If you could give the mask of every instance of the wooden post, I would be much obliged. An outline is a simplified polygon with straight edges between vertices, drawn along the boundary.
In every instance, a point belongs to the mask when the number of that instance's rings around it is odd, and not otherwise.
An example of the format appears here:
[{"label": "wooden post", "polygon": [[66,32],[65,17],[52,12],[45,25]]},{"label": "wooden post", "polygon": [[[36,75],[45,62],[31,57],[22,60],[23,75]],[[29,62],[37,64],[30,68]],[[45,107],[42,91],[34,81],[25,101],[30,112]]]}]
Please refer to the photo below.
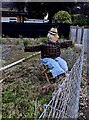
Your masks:
[{"label": "wooden post", "polygon": [[20,16],[17,16],[17,22],[20,23],[21,21]]},{"label": "wooden post", "polygon": [[22,15],[21,17],[21,23],[25,22],[24,21],[24,17]]},{"label": "wooden post", "polygon": [[47,74],[47,70],[48,70],[44,64],[43,66],[43,72],[41,73],[44,73],[46,78],[47,82],[50,83],[50,81]]}]

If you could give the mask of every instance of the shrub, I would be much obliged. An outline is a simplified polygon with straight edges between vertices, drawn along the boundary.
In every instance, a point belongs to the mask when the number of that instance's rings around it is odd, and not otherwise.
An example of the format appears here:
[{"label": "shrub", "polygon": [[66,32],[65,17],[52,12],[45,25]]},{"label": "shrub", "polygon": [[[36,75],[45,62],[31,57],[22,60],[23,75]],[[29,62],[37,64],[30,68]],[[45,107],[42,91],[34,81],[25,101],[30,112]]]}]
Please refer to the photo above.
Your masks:
[{"label": "shrub", "polygon": [[72,22],[71,15],[66,11],[60,11],[56,13],[53,17],[53,22],[58,23],[64,23],[71,24]]},{"label": "shrub", "polygon": [[29,40],[24,40],[23,42],[24,46],[27,46],[29,44]]}]

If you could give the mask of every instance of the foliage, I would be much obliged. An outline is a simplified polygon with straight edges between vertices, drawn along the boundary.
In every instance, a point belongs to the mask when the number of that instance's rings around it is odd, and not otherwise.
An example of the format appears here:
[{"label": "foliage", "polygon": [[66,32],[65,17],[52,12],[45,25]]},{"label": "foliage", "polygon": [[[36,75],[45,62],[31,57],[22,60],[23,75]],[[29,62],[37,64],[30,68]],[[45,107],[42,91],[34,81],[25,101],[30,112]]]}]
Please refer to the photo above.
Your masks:
[{"label": "foliage", "polygon": [[2,37],[0,35],[0,44],[2,44]]},{"label": "foliage", "polygon": [[17,40],[15,44],[18,45],[19,45],[19,41]]},{"label": "foliage", "polygon": [[23,39],[23,36],[21,35],[18,36],[20,37],[18,38]]},{"label": "foliage", "polygon": [[39,44],[48,40],[47,39],[46,37],[40,37],[40,38],[36,40],[36,44]]},{"label": "foliage", "polygon": [[19,12],[23,12],[26,5],[25,2],[14,2],[14,6]]},{"label": "foliage", "polygon": [[2,35],[3,39],[5,36],[3,33]]},{"label": "foliage", "polygon": [[73,17],[74,18],[73,21],[73,25],[87,25],[88,21],[88,19],[85,15],[81,14],[74,14]]},{"label": "foliage", "polygon": [[6,39],[1,36],[0,37],[0,44],[5,44],[8,39],[9,42],[9,37],[7,35]]},{"label": "foliage", "polygon": [[[79,3],[77,9],[77,13],[79,13],[89,17],[89,2],[83,2],[85,3],[82,2],[80,3]],[[78,8],[79,6],[80,8],[79,10]]]},{"label": "foliage", "polygon": [[27,3],[26,4],[27,11],[28,13],[28,17],[31,18],[38,18],[43,19],[44,17],[45,15],[46,17],[47,12],[49,14],[48,18],[50,23],[51,21],[52,23],[52,18],[55,13],[60,10],[65,10],[69,11],[69,9],[72,9],[74,7],[75,3],[76,2],[64,2],[66,3],[62,2],[39,2],[37,3],[36,1],[36,5],[34,2],[29,2]]},{"label": "foliage", "polygon": [[[41,1],[43,2],[34,2],[36,3],[32,2],[13,2],[15,3],[12,2],[7,3],[11,10],[13,10],[13,8],[15,8],[20,12],[24,12],[22,11],[27,12],[28,18],[30,18],[34,19],[32,18],[37,19],[35,18],[39,19],[43,19],[46,14],[49,13],[49,21],[51,22],[53,15],[58,11],[60,10],[58,9],[62,10],[60,9],[67,10],[72,9],[75,4],[78,4],[74,2],[64,2],[66,3],[62,2],[45,2]],[[12,7],[11,5],[9,6],[10,3],[11,4],[12,3]]]},{"label": "foliage", "polygon": [[26,46],[30,43],[29,40],[24,40],[23,42],[24,46]]},{"label": "foliage", "polygon": [[56,13],[53,17],[53,22],[60,23],[64,23],[71,24],[72,22],[71,15],[66,11],[60,11]]},{"label": "foliage", "polygon": [[9,37],[7,34],[6,36],[7,40]]}]

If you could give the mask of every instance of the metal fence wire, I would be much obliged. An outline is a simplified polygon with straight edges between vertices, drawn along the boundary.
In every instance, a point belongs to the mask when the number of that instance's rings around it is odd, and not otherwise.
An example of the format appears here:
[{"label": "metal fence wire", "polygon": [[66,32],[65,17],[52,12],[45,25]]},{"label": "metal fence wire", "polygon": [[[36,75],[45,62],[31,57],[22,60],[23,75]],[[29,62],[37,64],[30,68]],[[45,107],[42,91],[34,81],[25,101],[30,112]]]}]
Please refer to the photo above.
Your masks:
[{"label": "metal fence wire", "polygon": [[84,53],[84,39],[82,42],[82,47],[81,52],[79,57],[73,66],[70,72],[69,71],[69,75],[66,78],[61,85],[58,85],[58,89],[56,93],[53,96],[51,100],[48,105],[46,105],[44,106],[44,110],[42,114],[40,115],[39,119],[44,118],[51,119],[55,118],[59,118],[60,120],[64,118],[71,118],[76,119],[78,118],[79,102],[80,88],[82,76],[82,68]]}]

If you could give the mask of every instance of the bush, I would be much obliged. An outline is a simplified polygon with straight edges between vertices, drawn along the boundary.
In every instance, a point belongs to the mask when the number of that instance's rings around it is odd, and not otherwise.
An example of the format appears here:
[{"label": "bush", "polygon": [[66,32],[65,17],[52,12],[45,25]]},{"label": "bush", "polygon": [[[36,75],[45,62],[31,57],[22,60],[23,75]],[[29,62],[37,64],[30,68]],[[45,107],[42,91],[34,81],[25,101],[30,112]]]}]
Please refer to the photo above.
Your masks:
[{"label": "bush", "polygon": [[30,45],[29,44],[29,40],[24,40],[23,42],[24,46]]},{"label": "bush", "polygon": [[53,17],[53,22],[58,23],[64,23],[71,24],[72,22],[71,15],[66,11],[60,11],[56,13]]}]

